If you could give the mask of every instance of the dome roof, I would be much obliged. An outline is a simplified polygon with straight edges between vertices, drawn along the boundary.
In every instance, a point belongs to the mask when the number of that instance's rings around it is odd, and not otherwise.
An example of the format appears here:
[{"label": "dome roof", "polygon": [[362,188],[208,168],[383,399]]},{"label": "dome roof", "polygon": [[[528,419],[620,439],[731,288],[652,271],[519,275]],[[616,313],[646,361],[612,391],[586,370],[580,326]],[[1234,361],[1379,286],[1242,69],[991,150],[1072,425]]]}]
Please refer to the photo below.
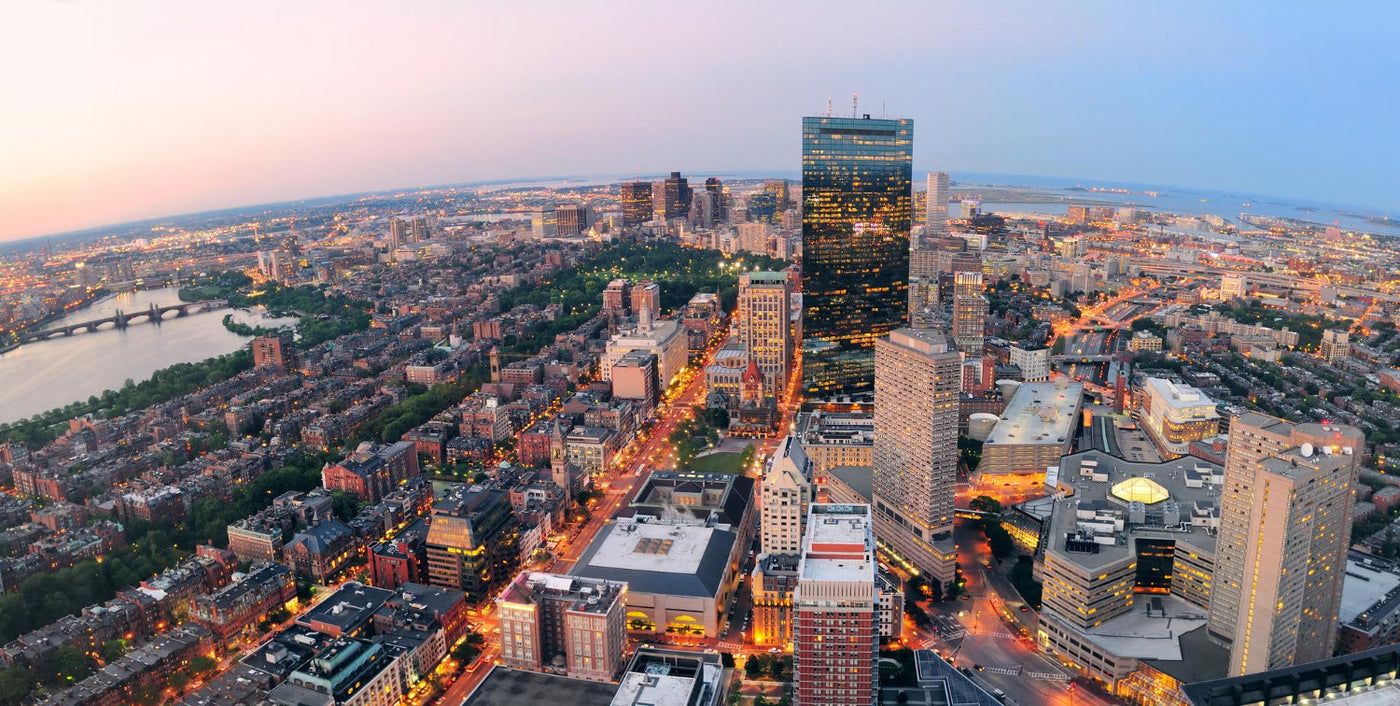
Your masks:
[{"label": "dome roof", "polygon": [[1127,502],[1141,502],[1148,505],[1163,501],[1169,498],[1169,492],[1159,484],[1149,478],[1135,477],[1120,482],[1114,485],[1111,492],[1114,496]]}]

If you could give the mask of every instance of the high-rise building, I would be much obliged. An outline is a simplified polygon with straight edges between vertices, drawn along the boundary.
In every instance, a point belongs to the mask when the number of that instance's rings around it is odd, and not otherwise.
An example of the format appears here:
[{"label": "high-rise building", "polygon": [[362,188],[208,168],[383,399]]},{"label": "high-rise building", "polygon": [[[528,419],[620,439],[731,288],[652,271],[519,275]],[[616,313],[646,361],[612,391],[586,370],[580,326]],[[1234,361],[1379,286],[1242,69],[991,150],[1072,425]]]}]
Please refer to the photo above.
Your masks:
[{"label": "high-rise building", "polygon": [[899,329],[876,342],[873,493],[875,530],[882,541],[916,567],[944,583],[954,579],[955,556],[952,538],[955,487],[958,461],[957,446],[961,384],[961,358],[941,331]]},{"label": "high-rise building", "polygon": [[1049,380],[1050,364],[1050,349],[1043,349],[1032,350],[1024,349],[1018,346],[1012,346],[1009,350],[1009,362],[1019,368],[1024,382],[1041,382]]},{"label": "high-rise building", "polygon": [[659,285],[649,280],[642,280],[633,285],[628,293],[632,314],[640,316],[643,309],[649,310],[653,317],[660,315],[661,299],[661,290]]},{"label": "high-rise building", "polygon": [[652,183],[644,181],[633,181],[621,183],[621,200],[623,220],[623,226],[628,227],[637,226],[652,220],[653,212]]},{"label": "high-rise building", "polygon": [[1248,296],[1249,289],[1247,276],[1242,274],[1225,274],[1221,276],[1220,296],[1222,300],[1242,299]]},{"label": "high-rise building", "polygon": [[[1232,675],[1243,669],[1256,671],[1285,663],[1279,645],[1287,644],[1250,617],[1247,607],[1256,591],[1279,591],[1278,576],[1265,575],[1255,560],[1278,555],[1285,564],[1272,567],[1306,575],[1306,593],[1285,596],[1282,609],[1277,602],[1261,605],[1258,620],[1267,615],[1294,625],[1289,630],[1315,631],[1324,619],[1331,621],[1316,645],[1295,644],[1306,654],[1330,654],[1335,638],[1336,619],[1351,523],[1352,492],[1365,440],[1360,430],[1344,425],[1309,423],[1295,424],[1253,411],[1232,417],[1225,463],[1216,565],[1212,580],[1208,629],[1214,639],[1232,645]],[[1330,460],[1321,469],[1315,460],[1306,463],[1314,468],[1296,467],[1293,459],[1301,458],[1305,443],[1316,453],[1342,460],[1345,474],[1332,467]],[[1298,479],[1311,479],[1324,485],[1297,492]],[[1273,508],[1283,494],[1290,504],[1281,511]],[[1248,636],[1248,646],[1233,644]],[[1269,459],[1285,456],[1284,465]]]},{"label": "high-rise building", "polygon": [[713,213],[713,221],[722,222],[727,219],[726,196],[725,190],[721,180],[714,177],[706,178],[705,185],[705,190],[710,194]]},{"label": "high-rise building", "polygon": [[1329,362],[1336,362],[1346,359],[1350,354],[1349,331],[1329,329],[1324,331],[1320,347],[1321,357]]},{"label": "high-rise building", "polygon": [[912,164],[912,120],[904,119],[808,117],[803,119],[803,220],[804,386],[808,396],[819,399],[849,393],[868,392],[874,388],[874,341],[905,324],[907,311]]},{"label": "high-rise building", "polygon": [[958,349],[970,355],[982,355],[985,344],[985,328],[989,305],[988,301],[982,293],[983,287],[982,272],[959,272],[955,274],[953,336]]},{"label": "high-rise building", "polygon": [[764,181],[762,192],[771,193],[775,195],[775,205],[780,213],[792,207],[790,196],[788,179],[770,179]]},{"label": "high-rise building", "polygon": [[1356,472],[1352,465],[1355,454],[1325,452],[1308,444],[1262,460],[1256,466],[1244,555],[1242,599],[1231,646],[1230,675],[1237,676],[1324,659],[1333,655],[1350,532]]},{"label": "high-rise building", "polygon": [[406,235],[405,230],[405,221],[396,218],[390,221],[389,248],[391,252],[397,249],[404,244]]},{"label": "high-rise building", "polygon": [[716,195],[709,190],[692,190],[693,193],[688,212],[688,221],[691,226],[708,229],[713,227],[718,218],[717,215],[718,207]]},{"label": "high-rise building", "polygon": [[521,572],[495,599],[501,633],[501,660],[505,666],[533,671],[553,670],[561,663],[569,677],[607,682],[614,678],[623,665],[623,653],[626,646],[625,607],[626,583],[605,580],[539,572]]},{"label": "high-rise building", "polygon": [[916,275],[911,273],[909,284],[909,327],[917,329],[927,329],[936,328],[941,310],[939,298],[939,284],[937,275],[931,277]]},{"label": "high-rise building", "polygon": [[573,237],[581,235],[588,227],[588,215],[586,206],[575,204],[566,204],[558,207],[555,211],[556,232],[559,237]]},{"label": "high-rise building", "polygon": [[750,357],[764,377],[764,395],[780,398],[787,380],[793,347],[789,312],[790,290],[787,272],[765,272],[745,272],[740,275],[736,321],[740,340],[748,349]]},{"label": "high-rise building", "polygon": [[801,706],[868,706],[877,700],[879,622],[876,583],[875,547],[869,505],[812,504],[810,510],[794,596],[794,665],[795,703]]},{"label": "high-rise building", "polygon": [[429,584],[465,591],[468,604],[481,604],[514,576],[519,563],[519,526],[514,516],[508,492],[479,485],[459,487],[450,492],[434,505],[426,547]]},{"label": "high-rise building", "polygon": [[631,300],[630,296],[631,284],[627,279],[619,278],[611,281],[605,288],[602,294],[603,303],[602,307],[605,312],[617,312],[625,314],[629,311]]},{"label": "high-rise building", "polygon": [[765,554],[795,554],[800,552],[805,527],[807,508],[814,498],[813,475],[812,464],[795,437],[790,435],[781,440],[770,465],[760,484],[760,551]]},{"label": "high-rise building", "polygon": [[275,336],[261,336],[253,340],[251,344],[252,354],[255,367],[269,366],[285,372],[286,362],[282,338]]},{"label": "high-rise building", "polygon": [[1187,454],[1190,443],[1216,436],[1219,430],[1219,417],[1215,403],[1203,392],[1193,387],[1162,378],[1148,377],[1143,384],[1143,412],[1141,416],[1142,426],[1162,454],[1173,457]]},{"label": "high-rise building", "polygon": [[666,219],[684,217],[688,215],[692,196],[691,189],[688,184],[688,179],[682,176],[680,172],[673,171],[663,183],[664,210]]},{"label": "high-rise building", "polygon": [[926,242],[930,239],[944,237],[947,233],[949,182],[949,174],[940,172],[932,172],[927,175],[926,221],[921,242]]},{"label": "high-rise building", "polygon": [[552,206],[543,206],[535,209],[532,215],[532,235],[538,239],[551,238],[557,236],[557,216],[556,209]]}]

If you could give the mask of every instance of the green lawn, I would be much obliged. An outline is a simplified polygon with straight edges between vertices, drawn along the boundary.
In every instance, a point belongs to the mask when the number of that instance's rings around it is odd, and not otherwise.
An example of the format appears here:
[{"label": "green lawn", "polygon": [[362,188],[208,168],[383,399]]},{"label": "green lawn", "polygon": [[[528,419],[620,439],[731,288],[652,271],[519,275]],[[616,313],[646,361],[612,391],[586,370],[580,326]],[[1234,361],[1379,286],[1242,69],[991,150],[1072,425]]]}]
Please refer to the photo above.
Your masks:
[{"label": "green lawn", "polygon": [[691,465],[692,471],[700,473],[719,473],[733,475],[742,474],[742,453],[721,452],[694,459]]}]

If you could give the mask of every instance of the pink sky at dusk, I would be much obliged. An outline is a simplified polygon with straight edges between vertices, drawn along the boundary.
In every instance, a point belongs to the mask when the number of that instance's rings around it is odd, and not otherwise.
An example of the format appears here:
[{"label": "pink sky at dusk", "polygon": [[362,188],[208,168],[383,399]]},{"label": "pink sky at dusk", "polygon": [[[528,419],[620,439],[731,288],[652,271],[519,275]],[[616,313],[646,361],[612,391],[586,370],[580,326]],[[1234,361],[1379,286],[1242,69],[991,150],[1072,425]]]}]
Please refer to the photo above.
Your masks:
[{"label": "pink sky at dusk", "polygon": [[[1077,5],[1074,11],[1021,3],[729,3],[277,2],[23,1],[0,9],[0,241],[171,214],[347,192],[533,175],[797,168],[799,117],[819,113],[828,95],[844,110],[856,89],[873,113],[881,104],[916,121],[916,167],[1071,175],[1229,188],[1359,203],[1400,206],[1392,188],[1400,153],[1392,132],[1396,93],[1377,89],[1396,74],[1396,54],[1380,23],[1363,8],[1314,16],[1201,6],[1181,12],[1108,3]],[[1289,111],[1260,109],[1282,87],[1292,92]]]}]

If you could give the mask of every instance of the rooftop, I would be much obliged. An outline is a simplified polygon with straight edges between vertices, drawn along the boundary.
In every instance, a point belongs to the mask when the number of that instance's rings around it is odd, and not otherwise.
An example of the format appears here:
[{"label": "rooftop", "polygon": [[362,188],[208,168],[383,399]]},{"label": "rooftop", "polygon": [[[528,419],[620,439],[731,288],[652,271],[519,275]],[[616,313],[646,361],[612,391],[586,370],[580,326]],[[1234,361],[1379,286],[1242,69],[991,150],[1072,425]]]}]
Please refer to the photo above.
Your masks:
[{"label": "rooftop", "polygon": [[871,446],[874,441],[874,414],[857,412],[829,412],[815,411],[798,415],[796,434],[803,445],[848,445]]},{"label": "rooftop", "polygon": [[619,683],[611,706],[639,706],[650,705],[705,706],[717,701],[723,668],[717,654],[642,647],[636,651]]},{"label": "rooftop", "polygon": [[[1186,543],[1213,554],[1216,546],[1215,530],[1218,526],[1220,485],[1223,481],[1223,467],[1203,459],[1187,456],[1159,463],[1130,462],[1096,448],[1061,457],[1057,475],[1059,487],[1073,490],[1072,497],[1056,504],[1047,538],[1047,548],[1082,566],[1096,569],[1132,556],[1136,538],[1169,539]],[[1081,528],[1080,513],[1116,518],[1122,522],[1122,529],[1103,533],[1093,552],[1066,551],[1066,537]],[[1161,499],[1148,503],[1156,494],[1166,494]]]},{"label": "rooftop", "polygon": [[1204,407],[1214,408],[1215,402],[1195,387],[1161,378],[1147,378],[1145,383],[1152,393],[1173,409],[1192,409]]},{"label": "rooftop", "polygon": [[1383,618],[1400,608],[1400,564],[1351,550],[1348,557],[1338,618],[1339,624],[1350,624],[1364,631],[1371,629]]},{"label": "rooftop", "polygon": [[492,668],[485,679],[466,699],[462,706],[517,706],[521,704],[567,704],[571,706],[608,706],[612,703],[615,687],[608,683],[590,681],[536,672],[519,670],[497,665]]},{"label": "rooftop", "polygon": [[374,613],[394,596],[394,591],[367,586],[351,580],[311,609],[297,620],[298,624],[315,629],[318,624],[332,626],[342,631],[351,631],[371,620]]},{"label": "rooftop", "polygon": [[533,606],[549,600],[567,602],[571,611],[605,614],[613,607],[626,591],[626,584],[597,579],[541,572],[522,572],[502,591],[497,600],[502,602],[528,606]]},{"label": "rooftop", "polygon": [[1138,605],[1131,610],[1087,631],[1078,631],[1079,639],[1086,639],[1116,656],[1144,659],[1178,661],[1183,659],[1182,636],[1206,625],[1207,610],[1171,594],[1161,595],[1143,594],[1138,597]]},{"label": "rooftop", "polygon": [[571,575],[627,582],[631,591],[649,593],[710,597],[717,595],[727,569],[729,554],[737,538],[732,531],[704,526],[665,524],[620,519],[606,525],[585,551],[571,571]]},{"label": "rooftop", "polygon": [[810,506],[805,538],[803,542],[803,554],[799,567],[799,580],[806,581],[873,581],[875,572],[874,543],[870,506],[815,503]]},{"label": "rooftop", "polygon": [[1182,657],[1178,659],[1145,659],[1146,663],[1183,683],[1189,683],[1225,677],[1228,672],[1229,649],[1218,644],[1209,637],[1207,629],[1203,626],[1181,635],[1178,642]]},{"label": "rooftop", "polygon": [[985,444],[1065,444],[1070,437],[1080,408],[1083,391],[1083,383],[1043,382],[1029,382],[1019,385],[1001,414],[1001,419],[986,440]]}]

